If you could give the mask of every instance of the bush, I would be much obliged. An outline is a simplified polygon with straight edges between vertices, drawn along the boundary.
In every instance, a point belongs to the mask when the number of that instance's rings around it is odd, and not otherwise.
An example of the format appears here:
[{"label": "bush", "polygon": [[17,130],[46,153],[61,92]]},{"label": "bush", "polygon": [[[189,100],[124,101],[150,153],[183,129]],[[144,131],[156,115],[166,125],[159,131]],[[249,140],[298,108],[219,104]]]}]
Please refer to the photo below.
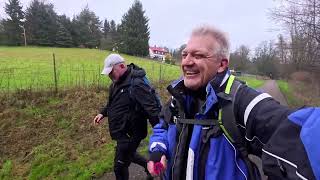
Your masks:
[{"label": "bush", "polygon": [[172,57],[168,52],[165,56],[165,63],[170,64],[172,64]]},{"label": "bush", "polygon": [[299,72],[295,72],[290,75],[290,78],[295,81],[310,82],[308,83],[312,82],[312,76],[309,72],[301,71],[297,71]]}]

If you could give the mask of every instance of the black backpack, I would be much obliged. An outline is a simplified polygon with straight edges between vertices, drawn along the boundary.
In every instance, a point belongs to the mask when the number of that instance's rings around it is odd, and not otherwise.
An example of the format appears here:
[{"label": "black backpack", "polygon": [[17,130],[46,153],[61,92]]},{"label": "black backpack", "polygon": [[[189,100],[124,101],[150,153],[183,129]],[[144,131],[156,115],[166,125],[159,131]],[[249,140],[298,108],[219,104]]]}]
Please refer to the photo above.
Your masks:
[{"label": "black backpack", "polygon": [[[152,86],[150,82],[146,76],[142,76],[144,77],[142,79],[144,84],[147,85],[149,93],[150,91],[152,95],[153,95],[155,100],[156,100],[158,108],[160,109],[162,108],[162,104],[160,98],[160,97],[156,91]],[[130,87],[127,89],[129,89],[130,97],[132,93],[132,87],[136,85],[137,85],[138,80],[137,82],[134,77],[131,78]]]}]

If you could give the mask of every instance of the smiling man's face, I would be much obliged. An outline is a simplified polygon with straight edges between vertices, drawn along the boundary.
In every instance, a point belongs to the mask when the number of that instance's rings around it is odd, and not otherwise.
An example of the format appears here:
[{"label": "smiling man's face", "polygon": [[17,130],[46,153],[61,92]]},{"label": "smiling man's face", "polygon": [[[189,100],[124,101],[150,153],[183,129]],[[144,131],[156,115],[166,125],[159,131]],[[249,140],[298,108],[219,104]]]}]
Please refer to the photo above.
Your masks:
[{"label": "smiling man's face", "polygon": [[181,68],[183,73],[184,79],[184,84],[188,89],[196,90],[202,87],[206,86],[207,83],[217,74],[218,70],[221,65],[221,59],[214,53],[216,48],[218,46],[213,37],[206,35],[204,36],[192,36],[189,40],[186,47],[182,53],[182,59]]}]

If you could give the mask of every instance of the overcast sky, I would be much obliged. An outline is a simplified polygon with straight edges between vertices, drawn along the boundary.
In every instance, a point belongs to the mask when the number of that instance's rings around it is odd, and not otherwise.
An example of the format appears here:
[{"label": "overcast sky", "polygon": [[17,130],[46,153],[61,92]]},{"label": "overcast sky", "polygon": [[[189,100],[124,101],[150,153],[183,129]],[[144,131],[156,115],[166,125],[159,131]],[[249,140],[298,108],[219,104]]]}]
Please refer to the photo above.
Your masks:
[{"label": "overcast sky", "polygon": [[[275,39],[280,32],[276,30],[276,24],[269,19],[268,11],[276,6],[275,0],[141,0],[146,15],[149,19],[150,35],[149,45],[165,46],[172,48],[176,48],[186,42],[189,34],[194,27],[203,24],[208,24],[213,25],[228,33],[231,43],[232,50],[243,44],[249,46],[252,50],[263,41],[267,41]],[[99,17],[101,21],[105,19],[111,20],[115,20],[117,24],[120,23],[122,15],[127,11],[132,4],[134,0],[47,0],[44,2],[49,2],[53,3],[58,14],[65,14],[70,17],[77,14],[88,4],[90,10],[94,11]],[[0,0],[0,17],[4,17],[4,4],[9,0]],[[24,9],[28,6],[31,0],[19,0],[22,2]]]}]

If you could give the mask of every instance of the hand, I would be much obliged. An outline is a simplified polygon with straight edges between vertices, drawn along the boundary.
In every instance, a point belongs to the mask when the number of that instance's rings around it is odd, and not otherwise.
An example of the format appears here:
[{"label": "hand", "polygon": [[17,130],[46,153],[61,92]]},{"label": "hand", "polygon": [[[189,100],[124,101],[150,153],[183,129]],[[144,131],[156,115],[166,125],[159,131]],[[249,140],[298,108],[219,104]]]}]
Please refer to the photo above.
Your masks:
[{"label": "hand", "polygon": [[94,125],[100,124],[101,122],[104,117],[102,114],[97,114],[99,115],[96,115],[93,121],[94,121]]},{"label": "hand", "polygon": [[[161,158],[160,162],[156,162],[156,163],[153,161],[149,161],[147,165],[147,168],[149,172],[153,177],[157,177],[158,176],[163,172],[166,170],[167,166],[167,161],[165,156],[163,155]],[[160,166],[155,164],[157,163],[161,163],[161,165]],[[159,167],[163,169],[156,169],[156,167],[159,168]]]}]

